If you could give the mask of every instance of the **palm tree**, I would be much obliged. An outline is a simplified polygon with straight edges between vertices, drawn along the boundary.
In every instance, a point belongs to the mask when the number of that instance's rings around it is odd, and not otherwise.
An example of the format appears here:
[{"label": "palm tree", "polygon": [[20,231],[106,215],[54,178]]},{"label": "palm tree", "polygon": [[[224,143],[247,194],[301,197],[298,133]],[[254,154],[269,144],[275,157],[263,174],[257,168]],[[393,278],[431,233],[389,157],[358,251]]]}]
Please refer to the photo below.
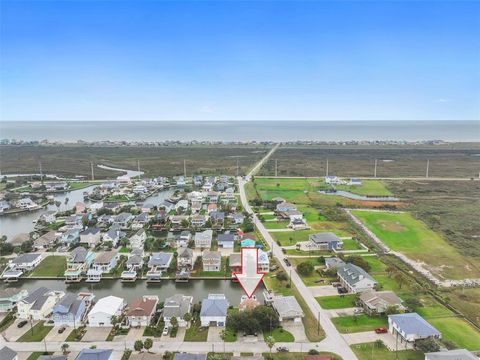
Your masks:
[{"label": "palm tree", "polygon": [[270,351],[270,356],[271,358],[272,349],[275,344],[275,339],[271,336],[269,336],[265,338],[266,345],[269,347]]}]

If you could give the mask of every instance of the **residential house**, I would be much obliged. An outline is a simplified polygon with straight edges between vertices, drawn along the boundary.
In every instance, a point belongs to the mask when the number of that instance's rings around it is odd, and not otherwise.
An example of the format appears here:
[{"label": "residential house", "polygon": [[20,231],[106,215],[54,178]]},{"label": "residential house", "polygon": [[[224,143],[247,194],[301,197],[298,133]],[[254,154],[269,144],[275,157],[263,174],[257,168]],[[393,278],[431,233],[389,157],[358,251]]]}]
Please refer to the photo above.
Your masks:
[{"label": "residential house", "polygon": [[203,271],[208,271],[206,272],[215,271],[221,271],[221,253],[218,251],[207,251],[203,252],[202,257]]},{"label": "residential house", "polygon": [[185,315],[191,312],[193,300],[193,296],[186,296],[181,294],[177,294],[165,299],[163,313],[164,322],[166,327],[171,327],[171,320],[174,316],[177,319],[179,327],[186,327],[188,323],[184,319]]},{"label": "residential house", "polygon": [[352,186],[360,186],[362,185],[362,181],[360,179],[356,178],[351,178],[349,182],[348,181],[347,185]]},{"label": "residential house", "polygon": [[258,263],[257,268],[258,266],[258,272],[264,273],[269,272],[270,265],[268,253],[263,251],[260,249],[258,249]]},{"label": "residential house", "polygon": [[82,230],[83,228],[83,215],[81,214],[74,214],[76,215],[71,215],[65,218],[65,225],[70,229],[77,229]]},{"label": "residential house", "polygon": [[49,231],[38,238],[34,240],[34,248],[37,250],[43,249],[47,249],[52,248],[56,241],[56,232],[54,231]]},{"label": "residential house", "polygon": [[465,349],[456,349],[452,350],[445,350],[437,352],[433,352],[425,353],[425,360],[479,360],[479,358],[471,352]]},{"label": "residential house", "polygon": [[388,329],[391,334],[400,336],[401,343],[406,342],[406,344],[413,343],[417,340],[431,338],[441,338],[441,333],[419,315],[416,313],[406,313],[402,314],[388,315]]},{"label": "residential house", "polygon": [[131,327],[136,327],[149,326],[155,314],[157,306],[159,300],[158,296],[149,295],[145,295],[141,297],[134,300],[130,306],[126,316]]},{"label": "residential house", "polygon": [[191,217],[191,225],[194,227],[204,227],[208,219],[208,217],[204,215],[195,215]]},{"label": "residential house", "polygon": [[126,237],[126,232],[122,231],[119,226],[113,226],[105,233],[103,233],[102,240],[104,243],[107,242],[111,242],[113,247],[117,247],[118,246],[121,239]]},{"label": "residential house", "polygon": [[113,350],[109,349],[108,350],[100,349],[92,349],[84,348],[78,355],[75,360],[113,360]]},{"label": "residential house", "polygon": [[188,210],[189,209],[189,205],[188,200],[184,199],[180,200],[175,204],[175,209],[178,213],[182,213]]},{"label": "residential house", "polygon": [[325,178],[324,179],[326,184],[333,185],[338,185],[343,184],[343,181],[339,178],[336,176],[325,176]]},{"label": "residential house", "polygon": [[284,296],[278,295],[280,296],[274,296],[273,300],[272,305],[276,312],[278,313],[280,322],[285,321],[301,322],[304,315],[303,311],[294,296]]},{"label": "residential house", "polygon": [[132,235],[129,240],[131,249],[144,249],[144,244],[147,238],[145,230],[142,228]]},{"label": "residential house", "polygon": [[223,212],[218,211],[214,211],[209,214],[211,219],[212,227],[216,228],[220,228],[223,226],[225,218],[225,213]]},{"label": "residential house", "polygon": [[234,247],[235,239],[235,235],[232,233],[225,233],[223,234],[219,234],[217,238],[218,246],[218,247],[225,248],[233,249]]},{"label": "residential house", "polygon": [[42,260],[41,254],[33,253],[24,253],[26,254],[21,254],[12,260],[9,261],[9,268],[13,270],[20,270],[25,272],[28,271],[32,271]]},{"label": "residential house", "polygon": [[158,253],[153,253],[150,257],[148,264],[149,270],[146,275],[147,277],[147,281],[160,281],[164,271],[167,271],[170,266],[171,262],[173,258],[173,253],[160,252]]},{"label": "residential house", "polygon": [[[6,346],[2,346],[4,347],[0,348],[0,359],[3,360],[19,360],[19,358],[17,352]],[[206,359],[206,358],[207,357],[203,358]]]},{"label": "residential house", "polygon": [[67,282],[75,282],[81,280],[81,276],[87,272],[94,260],[95,254],[91,251],[84,248],[85,247],[78,246],[70,252],[70,254],[67,260],[67,268],[64,274],[65,280]]},{"label": "residential house", "polygon": [[39,221],[40,222],[42,222],[47,224],[51,224],[56,222],[56,216],[57,212],[53,210],[49,210],[51,211],[47,211],[41,215],[40,214]]},{"label": "residential house", "polygon": [[171,203],[171,202],[164,200],[159,206],[159,208],[163,208],[167,214],[174,209],[174,204]]},{"label": "residential house", "polygon": [[68,360],[68,359],[67,355],[41,355],[36,359],[39,360]]},{"label": "residential house", "polygon": [[74,244],[80,241],[80,230],[76,228],[73,229],[69,229],[60,235],[58,241],[64,244]]},{"label": "residential house", "polygon": [[183,247],[187,247],[189,243],[192,238],[190,231],[182,231],[180,234],[180,235],[176,240],[175,244],[177,248]]},{"label": "residential house", "polygon": [[99,202],[93,202],[88,205],[88,210],[93,213],[95,214],[101,209],[104,207],[104,203],[101,201],[97,201]]},{"label": "residential house", "polygon": [[0,290],[0,313],[8,312],[13,310],[18,302],[28,296],[28,291],[24,289],[16,288],[8,288],[8,287]]},{"label": "residential house", "polygon": [[189,216],[183,215],[174,215],[169,217],[170,222],[173,227],[177,228],[182,227],[182,223],[183,223],[189,219]]},{"label": "residential house", "polygon": [[52,318],[56,326],[60,326],[64,325],[67,326],[76,327],[82,324],[85,315],[87,310],[87,303],[88,303],[86,298],[73,293],[66,293],[55,305],[53,308],[53,314]]},{"label": "residential house", "polygon": [[52,312],[54,306],[60,298],[64,295],[64,291],[54,291],[44,287],[40,287],[30,293],[24,298],[17,303],[17,308],[18,318],[24,319],[41,320],[45,320]]},{"label": "residential house", "polygon": [[111,251],[107,251],[99,253],[95,258],[91,267],[87,272],[87,282],[97,282],[101,280],[102,274],[111,272],[115,268],[117,264],[117,252],[113,250]]},{"label": "residential house", "polygon": [[384,314],[388,308],[395,308],[399,312],[405,310],[402,304],[402,300],[392,291],[376,291],[371,289],[361,292],[359,299],[359,303],[367,314],[370,315]]},{"label": "residential house", "polygon": [[4,213],[3,212],[8,210],[12,207],[11,206],[9,202],[4,200],[0,200],[0,213]]},{"label": "residential house", "polygon": [[218,207],[216,203],[211,203],[207,205],[207,213],[210,214],[212,212],[217,211]]},{"label": "residential house", "polygon": [[336,250],[341,248],[343,244],[342,240],[335,234],[330,232],[326,232],[322,233],[309,234],[309,246],[314,249],[325,250]]},{"label": "residential house", "polygon": [[97,217],[97,226],[103,227],[107,227],[114,223],[116,216],[113,215],[103,214]]},{"label": "residential house", "polygon": [[297,210],[296,206],[290,203],[286,202],[283,202],[276,205],[276,212],[284,213],[288,211],[293,211]]},{"label": "residential house", "polygon": [[107,327],[112,326],[112,317],[117,316],[117,317],[122,314],[126,304],[123,298],[117,297],[111,295],[100,299],[93,307],[88,314],[88,322],[90,327]]},{"label": "residential house", "polygon": [[326,269],[327,269],[334,268],[332,267],[338,268],[344,265],[345,265],[345,263],[342,259],[335,257],[326,257],[325,260],[325,265]]},{"label": "residential house", "polygon": [[233,273],[241,273],[242,271],[241,253],[231,253],[229,256],[229,266],[233,277]]},{"label": "residential house", "polygon": [[228,301],[224,294],[210,294],[207,298],[202,301],[200,314],[201,326],[203,327],[207,327],[211,325],[220,327],[224,327],[226,323],[227,312],[229,305]]},{"label": "residential house", "polygon": [[119,203],[115,202],[109,202],[104,204],[104,208],[113,212],[113,213],[117,213],[121,208],[121,205]]},{"label": "residential house", "polygon": [[149,219],[148,213],[142,212],[134,218],[134,219],[131,226],[132,230],[136,230],[141,229],[148,223]]},{"label": "residential house", "polygon": [[100,243],[101,239],[101,232],[99,228],[95,227],[90,227],[81,232],[80,235],[80,244],[86,244],[87,246],[92,248],[96,246]]},{"label": "residential house", "polygon": [[240,225],[244,223],[245,217],[243,214],[239,213],[234,213],[230,215],[231,221],[232,219],[233,224],[238,225]]},{"label": "residential house", "polygon": [[184,269],[188,270],[192,270],[194,264],[193,259],[193,250],[189,248],[181,248],[178,250],[177,261],[177,269],[180,270]]},{"label": "residential house", "polygon": [[141,211],[145,213],[150,213],[153,209],[154,211],[155,206],[153,204],[149,203],[144,203],[141,207]]},{"label": "residential house", "polygon": [[86,205],[82,202],[77,202],[75,205],[75,212],[76,214],[80,214],[85,213],[86,209]]},{"label": "residential house", "polygon": [[348,292],[353,293],[359,293],[367,290],[374,289],[377,283],[366,271],[359,267],[350,263],[348,263],[343,266],[337,268],[337,274],[339,278],[339,281],[342,285]]},{"label": "residential house", "polygon": [[242,295],[240,303],[238,307],[240,312],[241,311],[252,310],[256,308],[256,307],[260,305],[260,303],[257,299],[256,295],[251,295],[253,296],[249,298],[248,296],[244,295]]},{"label": "residential house", "polygon": [[25,198],[18,200],[17,205],[20,209],[29,210],[29,211],[32,210],[36,209],[39,207],[38,204],[37,204],[29,198]]},{"label": "residential house", "polygon": [[219,199],[219,194],[217,192],[213,191],[209,191],[206,196],[206,201],[209,203],[218,203]]},{"label": "residential house", "polygon": [[213,234],[213,230],[209,229],[202,232],[196,232],[194,237],[195,243],[195,247],[198,248],[208,249],[212,246],[211,245]]},{"label": "residential house", "polygon": [[115,218],[113,223],[119,226],[120,226],[121,229],[125,230],[130,228],[130,224],[133,219],[133,215],[129,213],[124,212],[119,214],[115,217]]},{"label": "residential house", "polygon": [[130,271],[137,271],[142,269],[144,263],[143,256],[143,251],[139,249],[136,249],[130,253],[126,262],[126,268]]},{"label": "residential house", "polygon": [[14,247],[19,247],[24,243],[31,240],[30,235],[29,233],[21,233],[16,235],[11,239],[10,244]]}]

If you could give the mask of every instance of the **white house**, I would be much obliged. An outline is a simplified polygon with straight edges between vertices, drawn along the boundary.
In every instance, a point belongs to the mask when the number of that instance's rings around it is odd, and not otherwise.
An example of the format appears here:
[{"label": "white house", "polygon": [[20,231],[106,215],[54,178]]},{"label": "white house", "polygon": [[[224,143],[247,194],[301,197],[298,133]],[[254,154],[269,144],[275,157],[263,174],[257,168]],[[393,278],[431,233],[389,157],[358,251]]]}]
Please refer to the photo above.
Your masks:
[{"label": "white house", "polygon": [[416,313],[406,313],[402,314],[389,315],[388,320],[389,332],[394,335],[399,335],[401,342],[411,343],[421,339],[432,338],[441,338],[441,333],[424,319]]},{"label": "white house", "polygon": [[337,274],[339,277],[339,281],[342,285],[345,288],[351,293],[359,293],[367,290],[374,289],[377,283],[368,273],[361,268],[353,264],[348,263],[344,265],[337,268]]},{"label": "white house", "polygon": [[140,229],[134,234],[130,237],[130,247],[133,249],[144,249],[144,244],[147,236],[145,231],[142,227],[142,229]]},{"label": "white house", "polygon": [[228,301],[224,294],[210,294],[207,298],[202,301],[201,309],[200,313],[201,325],[203,327],[207,327],[211,325],[220,327],[224,327],[226,323],[227,312],[229,305]]},{"label": "white house", "polygon": [[257,266],[258,268],[258,272],[269,272],[269,270],[270,266],[268,253],[263,251],[260,249],[258,249],[258,262]]},{"label": "white house", "polygon": [[80,233],[80,242],[81,244],[85,244],[89,247],[94,247],[100,243],[101,239],[101,233],[99,228],[93,227],[91,227],[84,230],[84,231]]},{"label": "white house", "polygon": [[300,322],[304,316],[303,310],[301,308],[294,296],[275,296],[273,299],[272,305],[276,312],[278,313],[280,321],[287,321]]},{"label": "white house", "polygon": [[193,300],[193,296],[186,296],[181,294],[177,294],[165,299],[163,313],[163,315],[165,326],[171,327],[170,321],[174,316],[178,321],[178,327],[186,327],[188,323],[184,320],[184,316],[191,311]]},{"label": "white house", "polygon": [[195,247],[198,248],[210,248],[212,240],[213,232],[211,229],[209,229],[202,232],[197,232],[194,239],[195,241]]},{"label": "white house", "polygon": [[42,260],[42,258],[41,254],[31,253],[26,253],[18,256],[14,259],[9,261],[9,265],[10,269],[14,270],[29,271],[33,270]]},{"label": "white house", "polygon": [[113,316],[120,316],[125,308],[126,304],[123,298],[118,297],[110,295],[106,297],[99,299],[97,303],[92,308],[88,315],[88,320],[89,326],[94,327],[107,327],[112,325],[111,321]]},{"label": "white house", "polygon": [[62,291],[54,291],[44,287],[40,287],[32,292],[26,297],[17,303],[17,310],[19,318],[23,319],[44,320],[51,314],[55,305],[65,293]]}]

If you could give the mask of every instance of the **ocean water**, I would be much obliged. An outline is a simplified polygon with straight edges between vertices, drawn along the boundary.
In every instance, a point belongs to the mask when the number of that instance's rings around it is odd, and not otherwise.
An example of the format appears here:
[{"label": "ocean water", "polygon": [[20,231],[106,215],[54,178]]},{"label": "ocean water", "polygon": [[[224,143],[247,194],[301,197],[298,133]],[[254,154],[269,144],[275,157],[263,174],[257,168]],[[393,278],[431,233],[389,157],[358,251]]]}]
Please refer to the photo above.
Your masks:
[{"label": "ocean water", "polygon": [[172,121],[119,121],[101,122],[55,121],[17,122],[5,121],[0,123],[0,139],[71,141],[81,140],[90,141],[102,141],[106,140],[119,141],[190,141],[194,140],[203,141],[314,141],[385,140],[408,141],[436,140],[455,141],[480,141],[480,121],[192,121],[188,122]]}]

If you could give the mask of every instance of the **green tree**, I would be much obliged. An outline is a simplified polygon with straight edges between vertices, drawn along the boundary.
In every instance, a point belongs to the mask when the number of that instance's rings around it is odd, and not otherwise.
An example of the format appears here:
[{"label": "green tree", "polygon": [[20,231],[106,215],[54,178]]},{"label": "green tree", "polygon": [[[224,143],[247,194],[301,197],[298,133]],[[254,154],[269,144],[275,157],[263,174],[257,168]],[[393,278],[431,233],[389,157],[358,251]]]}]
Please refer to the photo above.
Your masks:
[{"label": "green tree", "polygon": [[273,337],[272,336],[268,336],[267,338],[266,336],[265,342],[268,347],[269,347],[270,351],[270,356],[271,358],[272,349],[275,344],[275,341]]},{"label": "green tree", "polygon": [[301,275],[305,275],[306,276],[311,274],[314,270],[314,266],[310,262],[306,261],[301,263],[297,266],[297,270]]},{"label": "green tree", "polygon": [[149,351],[153,346],[153,340],[151,338],[147,338],[147,340],[146,338],[143,344],[144,348],[149,352]]},{"label": "green tree", "polygon": [[134,344],[134,349],[139,352],[141,352],[142,351],[144,347],[144,342],[143,344],[142,340],[136,340]]},{"label": "green tree", "polygon": [[190,314],[189,312],[185,314],[183,318],[186,322],[190,322],[192,318],[191,312]]},{"label": "green tree", "polygon": [[405,285],[407,282],[407,278],[401,273],[397,273],[394,275],[394,279],[397,283],[400,290],[404,284]]},{"label": "green tree", "polygon": [[61,347],[63,355],[65,355],[68,353],[69,345],[67,343],[63,343]]},{"label": "green tree", "polygon": [[179,326],[178,325],[178,321],[176,317],[175,316],[171,318],[170,323],[173,327]]},{"label": "green tree", "polygon": [[415,348],[419,350],[424,353],[431,352],[436,352],[440,350],[440,347],[436,341],[432,338],[425,338],[427,339],[423,339],[417,340],[415,342]]}]

